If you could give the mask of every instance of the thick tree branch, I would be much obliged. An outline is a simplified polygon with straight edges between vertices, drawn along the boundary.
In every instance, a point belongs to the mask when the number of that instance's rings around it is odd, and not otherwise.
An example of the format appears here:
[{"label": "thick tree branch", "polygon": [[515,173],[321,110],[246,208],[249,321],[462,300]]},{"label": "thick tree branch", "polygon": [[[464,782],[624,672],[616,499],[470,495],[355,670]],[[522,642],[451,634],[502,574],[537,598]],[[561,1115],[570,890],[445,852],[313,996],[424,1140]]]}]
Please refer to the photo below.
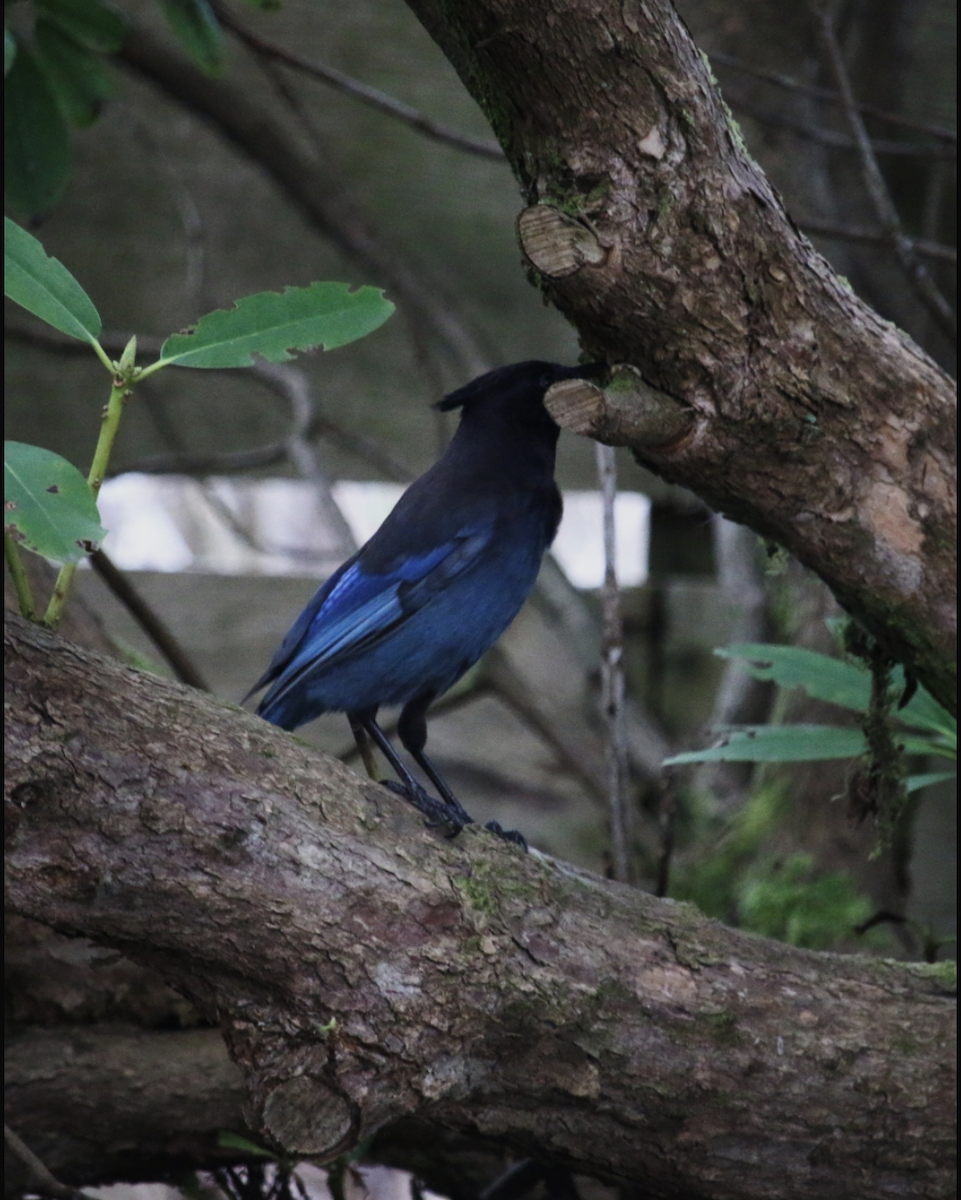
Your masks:
[{"label": "thick tree branch", "polygon": [[[607,395],[613,418],[596,426],[596,436],[630,445],[644,465],[700,494],[713,508],[785,545],[827,582],[841,603],[914,669],[944,704],[955,707],[956,415],[954,386],[911,341],[865,306],[797,231],[772,188],[747,153],[698,51],[667,0],[624,4],[601,0],[565,8],[562,21],[528,0],[466,0],[453,8],[436,0],[409,0],[487,114],[520,182],[527,206],[519,225],[522,245],[545,295],[578,326],[585,349],[609,362],[631,364],[649,386]],[[649,430],[651,387],[688,417],[671,437]]]},{"label": "thick tree branch", "polygon": [[[238,1151],[218,1148],[218,1136],[224,1132],[244,1133],[242,1075],[226,1055],[219,1031],[204,1029],[160,1033],[113,1024],[16,1030],[5,1046],[5,1107],[10,1120],[56,1177],[87,1185],[109,1182],[169,1178],[170,1174],[237,1161]],[[39,1186],[19,1163],[7,1160],[5,1175],[6,1194]]]},{"label": "thick tree branch", "polygon": [[257,720],[179,685],[130,670],[11,617],[8,623],[7,903],[15,912],[116,947],[156,969],[223,1026],[232,1055],[245,1073],[254,1123],[291,1153],[324,1157],[340,1152],[389,1119],[414,1113],[451,1128],[499,1137],[540,1156],[672,1197],[949,1195],[953,1144],[954,1002],[942,987],[946,969],[816,955],[739,933],[707,920],[693,910],[597,879],[470,829],[453,842],[425,829],[398,798]]}]

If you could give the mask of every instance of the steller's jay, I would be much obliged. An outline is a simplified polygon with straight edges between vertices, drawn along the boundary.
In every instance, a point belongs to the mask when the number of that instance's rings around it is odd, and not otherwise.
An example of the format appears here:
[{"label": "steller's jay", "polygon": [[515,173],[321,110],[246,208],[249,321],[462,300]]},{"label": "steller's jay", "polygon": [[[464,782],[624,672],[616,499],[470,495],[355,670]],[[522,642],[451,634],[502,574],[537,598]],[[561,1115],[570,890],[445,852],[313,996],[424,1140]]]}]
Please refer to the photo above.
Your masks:
[{"label": "steller's jay", "polygon": [[[599,363],[569,368],[545,362],[528,361],[490,371],[441,400],[440,410],[462,409],[460,425],[440,460],[408,488],[373,537],[325,582],[292,627],[270,665],[250,694],[271,685],[256,711],[262,718],[290,731],[329,711],[345,712],[370,774],[375,772],[368,736],[379,746],[402,781],[386,785],[409,799],[434,824],[444,824],[455,834],[472,821],[425,754],[427,709],[490,648],[516,615],[535,583],[542,558],[557,530],[563,505],[553,477],[559,430],[542,403],[546,390],[558,380],[598,376],[605,368]],[[432,798],[407,770],[376,721],[379,707],[403,705],[397,729],[401,742],[443,798]],[[523,843],[520,834],[502,835]]]}]

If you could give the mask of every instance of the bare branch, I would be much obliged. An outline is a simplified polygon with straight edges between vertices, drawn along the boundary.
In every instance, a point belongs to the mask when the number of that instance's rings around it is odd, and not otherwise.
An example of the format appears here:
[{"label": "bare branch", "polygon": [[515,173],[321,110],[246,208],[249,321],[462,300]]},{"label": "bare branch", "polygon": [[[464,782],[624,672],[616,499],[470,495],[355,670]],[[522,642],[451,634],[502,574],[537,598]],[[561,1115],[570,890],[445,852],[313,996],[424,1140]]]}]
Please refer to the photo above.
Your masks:
[{"label": "bare branch", "polygon": [[623,629],[616,566],[615,533],[615,507],[617,488],[615,449],[597,442],[596,457],[603,508],[604,581],[601,593],[602,613],[601,667],[602,685],[602,708],[606,725],[607,791],[607,806],[614,878],[626,884],[632,881],[630,846],[631,840],[631,816],[628,798],[628,760],[625,723],[625,692],[623,658]]},{"label": "bare branch", "polygon": [[212,691],[202,674],[165,623],[131,582],[128,575],[117,567],[102,549],[90,555],[91,565],[112,593],[128,611],[171,667],[179,680],[189,686],[205,691]]},{"label": "bare branch", "polygon": [[54,1200],[93,1200],[86,1193],[61,1183],[13,1130],[5,1123],[4,1128],[5,1144],[10,1152],[15,1155],[28,1171],[30,1188],[42,1195],[50,1197]]},{"label": "bare branch", "polygon": [[[802,82],[782,73],[758,67],[726,52],[714,51],[709,55],[711,64],[719,64],[787,90],[830,102],[839,105],[843,104],[842,96],[836,91]],[[881,119],[893,125],[924,134],[945,142],[957,144],[957,131],[928,123],[916,121],[869,104],[858,103],[856,107],[858,112]]]},{"label": "bare branch", "polygon": [[[882,231],[837,225],[830,222],[807,218],[797,221],[798,227],[805,233],[828,238],[890,247],[892,243],[890,235]],[[924,239],[910,239],[915,251],[921,255],[948,263],[957,266],[957,248]]]},{"label": "bare branch", "polygon": [[350,194],[343,182],[332,179],[329,160],[308,154],[286,125],[250,99],[248,92],[223,80],[212,80],[184,58],[172,51],[146,27],[131,25],[118,57],[197,115],[215,126],[228,142],[260,164],[317,231],[329,239],[376,281],[390,290],[406,318],[445,348],[463,376],[477,375],[488,367],[488,359],[465,324],[402,262],[387,249],[357,197]]},{"label": "bare branch", "polygon": [[258,55],[283,64],[352,96],[371,107],[405,124],[428,137],[469,153],[500,162],[506,161],[503,151],[495,141],[471,137],[433,120],[409,105],[376,88],[358,81],[334,68],[327,66],[268,40],[245,26],[236,15],[221,5],[214,5],[221,23]]},{"label": "bare branch", "polygon": [[843,56],[835,34],[832,15],[820,0],[810,0],[828,62],[840,94],[843,109],[858,148],[864,182],[882,228],[889,237],[902,268],[922,301],[944,333],[955,342],[957,337],[957,318],[952,308],[918,258],[911,239],[905,234],[898,214],[879,166],[862,117],[858,109]]},{"label": "bare branch", "polygon": [[[181,474],[198,476],[241,473],[289,461],[289,437],[296,435],[296,428],[293,433],[282,439],[249,449],[215,454],[194,454],[187,451],[152,456],[124,464],[123,472],[140,472],[150,474]],[[345,428],[321,412],[314,411],[303,433],[308,437],[325,437],[333,445],[369,464],[387,478],[400,482],[410,482],[416,473],[378,442]],[[66,356],[87,357],[90,351],[85,344],[45,326],[24,323],[14,320],[5,325],[5,335],[27,344]],[[219,370],[256,378],[277,395],[292,403],[292,388],[298,389],[303,385],[291,382],[290,374],[273,371],[274,365],[257,361],[252,368],[223,368]],[[109,353],[119,355],[129,339],[129,334],[103,331],[100,342]],[[138,346],[149,355],[159,356],[162,339],[138,336]]]},{"label": "bare branch", "polygon": [[[840,149],[858,148],[859,143],[849,135],[807,123],[791,116],[763,108],[740,96],[728,94],[726,98],[734,109],[749,116],[760,123],[789,131],[798,136],[825,146]],[[874,153],[887,156],[926,160],[957,161],[956,145],[938,144],[922,144],[871,137],[870,144]]]}]

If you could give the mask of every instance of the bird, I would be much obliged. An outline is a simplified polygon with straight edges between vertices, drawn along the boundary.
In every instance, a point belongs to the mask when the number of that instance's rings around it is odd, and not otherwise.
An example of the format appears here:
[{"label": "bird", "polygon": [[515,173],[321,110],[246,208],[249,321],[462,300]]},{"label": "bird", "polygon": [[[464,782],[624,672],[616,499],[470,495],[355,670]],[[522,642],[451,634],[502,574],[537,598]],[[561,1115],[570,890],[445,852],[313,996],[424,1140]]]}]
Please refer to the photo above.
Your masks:
[{"label": "bird", "polygon": [[[562,514],[562,500],[553,476],[559,430],[543,403],[547,389],[560,380],[598,377],[605,369],[601,362],[571,367],[534,360],[493,369],[444,397],[435,407],[445,412],[460,410],[459,426],[439,460],[408,487],[374,535],[321,586],[289,631],[264,674],[247,695],[269,688],[255,711],[265,720],[290,732],[328,712],[345,713],[369,774],[378,779],[371,742],[378,746],[400,781],[379,780],[413,804],[432,825],[444,826],[452,837],[473,821],[426,754],[428,708],[490,649],[517,614],[534,586],[544,553],[553,541]],[[415,779],[376,720],[379,709],[401,705],[397,731],[400,742],[436,789],[439,800]],[[487,827],[511,841],[526,845],[522,836],[490,822]]]}]

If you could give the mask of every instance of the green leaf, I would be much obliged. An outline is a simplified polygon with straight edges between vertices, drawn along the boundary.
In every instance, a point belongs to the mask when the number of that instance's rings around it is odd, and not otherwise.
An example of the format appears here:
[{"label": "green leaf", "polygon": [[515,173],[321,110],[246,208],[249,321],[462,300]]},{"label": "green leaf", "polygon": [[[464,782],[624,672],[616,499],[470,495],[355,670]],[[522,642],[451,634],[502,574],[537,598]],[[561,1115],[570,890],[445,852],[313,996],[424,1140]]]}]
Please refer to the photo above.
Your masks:
[{"label": "green leaf", "polygon": [[241,299],[231,310],[218,310],[202,318],[192,332],[172,336],[162,345],[161,362],[196,368],[220,368],[252,365],[254,353],[275,362],[289,361],[293,349],[303,350],[321,345],[328,351],[364,336],[380,326],[393,313],[394,305],[385,299],[380,289],[365,286],[352,293],[346,283],[316,282],[305,288],[286,288],[283,293],[263,292]]},{"label": "green leaf", "polygon": [[813,761],[857,757],[866,751],[866,739],[860,730],[821,725],[787,725],[783,726],[751,726],[729,732],[714,746],[705,750],[683,753],[664,760],[664,766],[706,762],[790,762]]},{"label": "green leaf", "polygon": [[229,1132],[223,1131],[218,1134],[217,1143],[219,1147],[241,1150],[246,1153],[274,1160],[278,1156],[246,1138]]},{"label": "green leaf", "polygon": [[209,75],[218,75],[223,65],[223,35],[213,10],[206,0],[161,0],[161,6],[171,29],[197,65]]},{"label": "green leaf", "polygon": [[5,293],[14,301],[58,330],[78,339],[95,343],[102,326],[101,319],[91,300],[67,269],[57,260],[47,255],[41,243],[9,218],[5,218]]},{"label": "green leaf", "polygon": [[908,793],[943,782],[956,779],[956,772],[934,772],[909,776],[905,781],[905,788]]},{"label": "green leaf", "polygon": [[17,51],[17,42],[12,32],[5,25],[4,32],[4,79],[8,75],[16,57]]},{"label": "green leaf", "polygon": [[116,87],[114,80],[101,57],[81,45],[48,20],[39,18],[35,27],[35,43],[39,64],[47,78],[64,116],[79,128],[86,128],[94,123],[101,111],[103,101],[115,93]]},{"label": "green leaf", "polygon": [[98,548],[106,533],[100,523],[96,502],[87,481],[73,465],[58,455],[38,447],[15,442],[4,442],[5,528],[19,545],[46,558],[62,563],[75,563]]},{"label": "green leaf", "polygon": [[70,174],[71,158],[68,132],[55,97],[46,78],[26,45],[18,40],[17,53],[4,83],[5,189],[10,204],[31,218],[45,216],[61,198]]},{"label": "green leaf", "polygon": [[718,649],[713,652],[721,658],[742,659],[745,669],[758,680],[770,680],[785,688],[804,687],[812,698],[822,700],[859,712],[866,712],[870,704],[871,680],[867,671],[835,658],[806,649],[790,646],[762,644],[738,644]]},{"label": "green leaf", "polygon": [[[739,644],[714,651],[719,657],[745,660],[743,665],[755,678],[772,681],[785,688],[804,687],[810,696],[858,712],[867,712],[870,704],[871,680],[868,669],[799,647],[763,644]],[[891,712],[892,718],[911,727],[927,729],[956,739],[957,722],[925,689],[919,688],[905,709]],[[895,692],[903,692],[906,684],[903,668],[897,667],[893,673],[892,682]]]},{"label": "green leaf", "polygon": [[920,687],[905,708],[893,713],[894,718],[912,727],[926,729],[939,734],[953,741],[956,748],[957,736],[957,720],[934,699],[926,689]]},{"label": "green leaf", "polygon": [[127,22],[124,16],[112,7],[97,0],[34,0],[37,9],[77,43],[91,51],[104,54],[112,54],[120,49],[126,37]]},{"label": "green leaf", "polygon": [[894,736],[897,743],[902,746],[905,753],[912,755],[933,755],[956,760],[956,744],[945,743],[936,737],[916,736],[907,736],[896,730]]}]

